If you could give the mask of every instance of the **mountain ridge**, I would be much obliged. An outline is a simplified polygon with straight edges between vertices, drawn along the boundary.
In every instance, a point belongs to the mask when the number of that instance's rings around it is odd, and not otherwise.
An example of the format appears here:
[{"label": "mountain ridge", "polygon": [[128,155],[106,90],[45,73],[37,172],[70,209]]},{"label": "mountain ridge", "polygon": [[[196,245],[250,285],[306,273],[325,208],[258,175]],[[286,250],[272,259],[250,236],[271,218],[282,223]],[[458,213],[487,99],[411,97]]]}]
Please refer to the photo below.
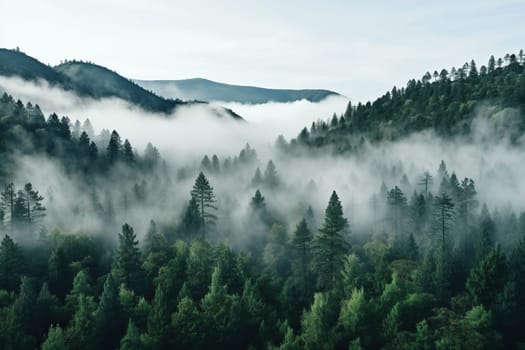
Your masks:
[{"label": "mountain ridge", "polygon": [[218,101],[244,103],[249,104],[259,104],[271,102],[292,102],[304,99],[311,102],[319,102],[329,96],[339,96],[340,94],[331,90],[319,89],[285,89],[267,88],[250,85],[244,85],[230,84],[219,82],[204,78],[200,77],[196,78],[173,80],[166,79],[154,80],[147,80],[135,79],[134,81],[145,88],[153,91],[158,94],[167,98],[177,95],[190,100]]},{"label": "mountain ridge", "polygon": [[183,101],[179,99],[167,99],[145,89],[129,79],[105,67],[93,63],[74,60],[64,62],[54,67],[47,65],[17,49],[11,50],[0,47],[0,76],[17,77],[30,81],[44,80],[52,86],[56,86],[68,91],[73,92],[82,97],[88,97],[96,99],[116,97],[140,107],[147,111],[166,114],[172,114],[180,105],[206,104],[212,113],[219,116],[224,114],[241,121],[242,117],[230,109],[211,106],[201,101]]}]

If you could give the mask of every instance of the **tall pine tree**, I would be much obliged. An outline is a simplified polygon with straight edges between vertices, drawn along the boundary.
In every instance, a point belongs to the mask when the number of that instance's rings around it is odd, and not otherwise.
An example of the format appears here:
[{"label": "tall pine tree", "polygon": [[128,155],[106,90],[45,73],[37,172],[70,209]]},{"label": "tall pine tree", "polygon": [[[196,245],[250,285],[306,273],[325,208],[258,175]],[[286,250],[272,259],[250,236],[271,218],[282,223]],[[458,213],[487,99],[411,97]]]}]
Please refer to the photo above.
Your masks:
[{"label": "tall pine tree", "polygon": [[318,286],[323,290],[330,290],[337,281],[340,272],[344,265],[344,258],[350,248],[344,236],[348,227],[348,221],[343,215],[343,209],[337,193],[333,191],[326,209],[325,214],[324,222],[315,241],[315,265],[318,275]]},{"label": "tall pine tree", "polygon": [[203,239],[206,235],[206,231],[211,227],[215,226],[215,222],[218,217],[211,211],[216,211],[217,209],[215,196],[213,192],[213,187],[210,185],[208,180],[202,172],[200,172],[196,180],[191,193],[192,198],[194,198],[196,202],[199,207],[201,218],[201,230]]}]

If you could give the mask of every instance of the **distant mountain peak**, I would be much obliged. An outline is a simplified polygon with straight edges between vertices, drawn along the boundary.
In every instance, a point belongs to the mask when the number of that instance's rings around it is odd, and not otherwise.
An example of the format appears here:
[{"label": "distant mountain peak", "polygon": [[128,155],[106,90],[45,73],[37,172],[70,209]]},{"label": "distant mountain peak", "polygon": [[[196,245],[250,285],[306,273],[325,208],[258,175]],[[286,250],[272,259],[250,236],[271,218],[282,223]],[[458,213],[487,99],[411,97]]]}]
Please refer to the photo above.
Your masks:
[{"label": "distant mountain peak", "polygon": [[189,100],[234,102],[250,104],[259,104],[271,102],[292,102],[300,100],[307,100],[311,102],[318,102],[329,96],[340,95],[334,91],[318,89],[302,89],[298,90],[290,89],[277,89],[257,87],[255,86],[226,84],[199,77],[198,78],[175,80],[134,80],[140,85],[166,98],[170,98],[176,96]]}]

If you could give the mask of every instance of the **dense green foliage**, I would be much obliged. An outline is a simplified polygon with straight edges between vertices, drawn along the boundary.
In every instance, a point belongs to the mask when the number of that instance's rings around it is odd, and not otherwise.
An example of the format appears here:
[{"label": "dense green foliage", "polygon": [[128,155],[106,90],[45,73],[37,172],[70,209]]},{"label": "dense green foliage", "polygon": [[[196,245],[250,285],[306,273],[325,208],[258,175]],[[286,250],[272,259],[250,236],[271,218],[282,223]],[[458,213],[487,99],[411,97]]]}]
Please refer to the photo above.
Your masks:
[{"label": "dense green foliage", "polygon": [[[503,251],[497,243],[502,228],[508,241],[509,224],[499,217],[496,225],[488,212],[471,213],[467,233],[459,217],[464,214],[460,204],[475,188],[471,178],[461,182],[469,186],[454,185],[454,174],[442,179],[451,185],[439,196],[417,194],[408,202],[398,186],[376,200],[386,213],[399,217],[379,224],[377,235],[351,233],[337,194],[332,192],[320,229],[309,227],[306,219],[299,221],[292,234],[270,216],[271,228],[262,238],[263,250],[235,251],[223,244],[212,244],[204,240],[199,230],[185,232],[181,227],[175,237],[167,225],[161,230],[153,221],[142,245],[128,224],[123,226],[115,249],[101,237],[69,234],[57,231],[42,235],[36,247],[19,246],[6,234],[0,247],[0,344],[4,349],[32,349],[39,344],[45,349],[115,349],[225,348],[300,349],[366,348],[413,349],[516,349],[525,339],[519,329],[506,326],[512,318],[521,319],[525,306],[520,286],[524,285],[525,242],[516,238],[525,235],[525,215],[521,215],[515,237],[516,245]],[[264,210],[265,199],[258,189],[250,204],[254,210]],[[202,173],[195,184],[205,183]],[[400,222],[398,229],[392,225],[395,220]],[[210,228],[207,239],[216,232]],[[430,215],[413,215],[421,211]]]},{"label": "dense green foliage", "polygon": [[[436,172],[427,169],[408,178],[401,163],[389,169],[383,164],[384,176],[395,183],[376,183],[378,191],[370,194],[370,217],[357,220],[354,210],[334,191],[323,202],[324,212],[309,200],[308,192],[314,192],[315,183],[309,183],[302,194],[290,193],[292,179],[271,160],[259,164],[256,152],[248,144],[235,158],[204,157],[200,165],[183,167],[175,175],[183,197],[175,196],[168,169],[151,143],[141,157],[115,130],[95,137],[88,122],[84,127],[52,114],[46,122],[38,106],[24,105],[5,94],[0,100],[0,178],[4,185],[1,198],[0,289],[0,349],[207,349],[523,349],[525,336],[521,329],[525,316],[525,212],[517,216],[510,206],[496,210],[480,204],[475,179],[458,177],[442,160]],[[82,184],[81,191],[71,196],[66,204],[57,206],[53,195],[25,179],[39,174],[20,173],[23,156],[31,156],[29,163],[41,158],[59,165],[67,175]],[[77,230],[47,229],[42,223],[45,213],[53,226],[64,214],[73,216],[69,224]],[[522,68],[522,58],[503,68],[488,68],[486,76],[512,72],[513,64]],[[421,90],[444,84],[445,80],[421,85]],[[83,227],[100,220],[100,225],[83,232]],[[221,184],[229,180],[234,186],[220,190]],[[112,189],[120,195],[120,201],[111,200]],[[244,192],[246,196],[228,196],[233,191]],[[147,224],[141,230],[130,221]],[[463,78],[483,80],[480,74]],[[84,199],[89,205],[77,204]]]},{"label": "dense green foliage", "polygon": [[525,110],[525,57],[522,50],[518,55],[509,54],[497,60],[492,56],[486,66],[482,66],[478,69],[476,63],[472,61],[456,69],[436,71],[432,74],[427,72],[420,80],[413,79],[403,88],[394,88],[372,102],[349,104],[345,112],[340,116],[334,115],[330,120],[314,122],[309,129],[305,127],[298,136],[290,142],[292,149],[300,145],[311,148],[330,148],[339,153],[356,150],[367,140],[372,142],[398,139],[418,131],[431,130],[444,137],[470,135],[473,118],[480,116],[495,120],[516,139],[525,132],[525,124],[520,116]]}]

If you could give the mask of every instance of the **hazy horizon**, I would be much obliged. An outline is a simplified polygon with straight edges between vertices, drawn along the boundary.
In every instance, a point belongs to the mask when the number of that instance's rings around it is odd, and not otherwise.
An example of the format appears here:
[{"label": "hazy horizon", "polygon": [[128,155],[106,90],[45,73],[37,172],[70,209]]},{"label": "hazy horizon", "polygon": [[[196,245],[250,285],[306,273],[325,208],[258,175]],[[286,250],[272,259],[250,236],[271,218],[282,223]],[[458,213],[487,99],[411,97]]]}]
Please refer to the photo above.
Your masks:
[{"label": "hazy horizon", "polygon": [[12,48],[16,47],[45,63],[55,65],[66,59],[83,59],[110,68],[129,78],[144,80],[202,78],[231,84],[294,89],[308,88],[333,90],[357,101],[373,100],[394,86],[403,86],[409,79],[422,76],[426,71],[457,66],[472,59],[483,65],[490,55],[502,56],[508,52],[517,52],[521,47],[520,34],[525,28],[520,16],[525,8],[523,2],[512,0],[493,2],[488,1],[444,2],[437,4],[423,4],[408,0],[392,4],[382,1],[371,4],[337,1],[320,3],[291,1],[284,3],[261,4],[254,1],[243,2],[241,7],[233,1],[199,1],[190,3],[161,1],[126,3],[119,1],[104,2],[96,1],[83,4],[54,0],[45,3],[23,0],[12,3],[0,2],[0,12],[12,14],[0,22],[0,47]]}]

